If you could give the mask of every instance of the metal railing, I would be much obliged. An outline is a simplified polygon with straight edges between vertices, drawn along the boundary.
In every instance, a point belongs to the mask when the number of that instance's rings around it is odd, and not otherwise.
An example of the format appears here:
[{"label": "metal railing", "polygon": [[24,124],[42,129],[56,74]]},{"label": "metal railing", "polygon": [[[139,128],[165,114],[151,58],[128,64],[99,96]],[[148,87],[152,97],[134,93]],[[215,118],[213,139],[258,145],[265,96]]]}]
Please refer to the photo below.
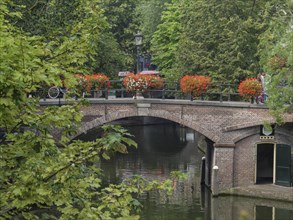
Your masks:
[{"label": "metal railing", "polygon": [[[143,93],[144,98],[163,99],[195,100],[195,98],[204,101],[217,101],[221,102],[228,101],[240,101],[242,100],[238,92],[237,93],[238,84],[229,84],[213,83],[209,90],[198,97],[193,97],[192,95],[183,93],[180,89],[179,82],[170,82],[166,81],[162,89],[151,89]],[[123,81],[119,80],[110,80],[110,87],[98,90],[84,91],[75,91],[75,89],[69,89],[70,93],[63,95],[62,93],[58,98],[60,99],[67,95],[73,98],[77,99],[84,98],[88,99],[95,98],[102,98],[106,99],[117,98],[131,98],[136,94],[133,92],[129,92],[123,85]],[[41,88],[29,95],[41,98],[45,101],[50,98],[48,96],[48,91],[49,87]]]}]

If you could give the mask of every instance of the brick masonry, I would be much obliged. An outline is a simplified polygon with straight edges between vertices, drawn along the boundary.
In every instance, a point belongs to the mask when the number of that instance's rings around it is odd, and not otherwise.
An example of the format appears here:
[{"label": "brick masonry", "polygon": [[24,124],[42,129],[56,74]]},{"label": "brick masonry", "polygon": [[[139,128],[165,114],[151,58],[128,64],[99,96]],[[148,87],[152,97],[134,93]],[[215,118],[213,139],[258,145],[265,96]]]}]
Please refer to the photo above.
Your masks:
[{"label": "brick masonry", "polygon": [[259,135],[259,127],[265,120],[274,124],[274,120],[266,107],[247,103],[225,103],[202,101],[174,100],[141,99],[141,100],[126,99],[98,100],[90,100],[90,105],[82,108],[84,119],[82,125],[77,134],[77,136],[94,128],[113,121],[127,117],[142,116],[156,117],[169,120],[191,128],[200,133],[214,143],[212,166],[216,165],[219,167],[218,176],[218,185],[220,191],[234,187],[254,184],[255,178],[256,150],[256,145],[261,142],[282,143],[291,145],[293,150],[293,115],[285,115],[286,126],[277,127],[274,140],[260,140]]}]

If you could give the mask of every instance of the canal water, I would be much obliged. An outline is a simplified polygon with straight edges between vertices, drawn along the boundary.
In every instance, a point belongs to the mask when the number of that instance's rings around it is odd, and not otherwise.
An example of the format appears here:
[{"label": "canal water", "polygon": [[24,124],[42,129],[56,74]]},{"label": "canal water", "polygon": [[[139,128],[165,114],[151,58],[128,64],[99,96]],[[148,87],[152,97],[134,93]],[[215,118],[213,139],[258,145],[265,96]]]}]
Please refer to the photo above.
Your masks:
[{"label": "canal water", "polygon": [[[163,180],[169,178],[170,171],[181,171],[187,175],[187,180],[183,182],[177,182],[174,193],[171,195],[161,194],[157,192],[150,192],[140,199],[144,207],[140,215],[142,220],[211,220],[236,220],[240,219],[267,220],[293,220],[293,204],[266,200],[238,197],[220,197],[212,198],[209,190],[200,184],[200,173],[202,156],[204,156],[203,151],[198,148],[199,143],[202,143],[202,136],[190,129],[182,127],[177,124],[171,123],[158,123],[160,124],[136,125],[123,126],[134,136],[134,140],[138,143],[138,149],[130,149],[127,155],[118,154],[107,161],[102,161],[101,167],[105,172],[105,184],[110,183],[118,183],[125,179],[135,175],[139,175],[148,180]],[[90,139],[96,138],[91,135]]]}]

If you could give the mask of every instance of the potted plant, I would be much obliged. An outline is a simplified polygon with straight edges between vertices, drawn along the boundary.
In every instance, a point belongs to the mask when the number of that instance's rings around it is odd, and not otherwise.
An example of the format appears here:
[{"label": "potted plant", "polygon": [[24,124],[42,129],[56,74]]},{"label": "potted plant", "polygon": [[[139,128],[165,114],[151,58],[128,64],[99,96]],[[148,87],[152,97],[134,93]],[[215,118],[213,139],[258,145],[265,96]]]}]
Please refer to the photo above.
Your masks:
[{"label": "potted plant", "polygon": [[146,78],[147,76],[148,85],[148,89],[159,89],[163,88],[164,84],[164,80],[159,76],[153,75],[147,75]]},{"label": "potted plant", "polygon": [[109,78],[105,75],[100,73],[93,73],[95,74],[88,75],[88,79],[91,90],[100,91],[98,90],[104,89],[108,89],[110,86],[110,82]]},{"label": "potted plant", "polygon": [[102,95],[101,91],[106,89],[106,90],[110,88],[110,82],[109,78],[105,75],[100,73],[94,73],[90,75],[86,75],[87,87],[87,92],[89,92],[93,91],[94,93],[94,97],[98,97],[98,93],[99,91]]},{"label": "potted plant", "polygon": [[239,84],[238,91],[241,97],[247,100],[250,100],[252,104],[254,100],[254,97],[261,95],[262,89],[262,87],[261,82],[260,82],[255,78],[249,78],[244,80]]},{"label": "potted plant", "polygon": [[150,75],[140,74],[136,74],[130,73],[132,74],[128,74],[123,80],[123,84],[125,87],[127,91],[134,92],[135,94],[134,98],[141,97],[142,97],[141,93],[145,92],[151,89],[162,88],[164,83],[163,79],[160,78],[160,76]]},{"label": "potted plant", "polygon": [[123,84],[125,87],[127,91],[134,92],[142,92],[146,91],[148,87],[147,78],[143,75],[139,74],[135,74],[131,73],[132,74],[128,74],[123,80]]},{"label": "potted plant", "polygon": [[180,87],[182,92],[185,93],[189,94],[193,97],[197,97],[201,95],[207,91],[211,85],[212,80],[211,79],[211,78],[207,76],[197,75],[185,75],[180,81]]}]

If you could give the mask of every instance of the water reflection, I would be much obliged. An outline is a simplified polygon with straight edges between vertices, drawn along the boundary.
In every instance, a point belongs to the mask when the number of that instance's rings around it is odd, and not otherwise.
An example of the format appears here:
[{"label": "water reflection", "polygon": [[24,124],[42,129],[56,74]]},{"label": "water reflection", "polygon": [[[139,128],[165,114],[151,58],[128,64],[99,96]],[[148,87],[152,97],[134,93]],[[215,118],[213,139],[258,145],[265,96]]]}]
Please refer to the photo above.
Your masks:
[{"label": "water reflection", "polygon": [[267,220],[293,220],[293,205],[292,203],[277,201],[262,199],[251,198],[241,197],[221,197],[217,198],[211,198],[211,219],[225,219],[232,220],[236,219]]},{"label": "water reflection", "polygon": [[240,219],[257,220],[293,220],[293,204],[274,201],[248,198],[227,196],[223,197],[211,197],[209,190],[200,186],[200,176],[201,160],[203,153],[197,148],[199,135],[191,130],[175,124],[163,124],[159,125],[135,126],[126,127],[135,137],[135,139],[138,144],[138,149],[130,149],[129,154],[125,155],[117,154],[111,160],[102,162],[101,167],[105,172],[105,183],[117,183],[136,174],[141,175],[146,179],[151,180],[157,179],[162,180],[168,178],[171,171],[178,170],[186,173],[188,177],[186,183],[178,182],[175,186],[175,191],[173,195],[169,196],[157,192],[153,192],[146,194],[141,198],[144,208],[141,214],[141,219],[150,220],[162,219],[171,220],[188,220],[193,219],[197,220],[201,219],[210,220],[236,220]]},{"label": "water reflection", "polygon": [[101,168],[107,171],[105,175],[108,182],[119,182],[126,178],[136,174],[142,175],[146,180],[155,180],[153,179],[163,180],[169,178],[170,172],[175,170],[179,170],[187,174],[188,178],[185,183],[181,182],[176,182],[174,194],[170,196],[156,192],[151,192],[147,194],[141,199],[144,206],[143,212],[141,214],[141,219],[195,219],[195,217],[199,217],[204,220],[204,210],[200,204],[201,191],[200,190],[200,169],[201,159],[203,155],[201,151],[197,148],[197,134],[193,131],[175,124],[163,125],[133,126],[127,127],[128,131],[133,134],[138,145],[138,150],[132,149],[128,155],[117,155],[108,161],[103,161]]}]

